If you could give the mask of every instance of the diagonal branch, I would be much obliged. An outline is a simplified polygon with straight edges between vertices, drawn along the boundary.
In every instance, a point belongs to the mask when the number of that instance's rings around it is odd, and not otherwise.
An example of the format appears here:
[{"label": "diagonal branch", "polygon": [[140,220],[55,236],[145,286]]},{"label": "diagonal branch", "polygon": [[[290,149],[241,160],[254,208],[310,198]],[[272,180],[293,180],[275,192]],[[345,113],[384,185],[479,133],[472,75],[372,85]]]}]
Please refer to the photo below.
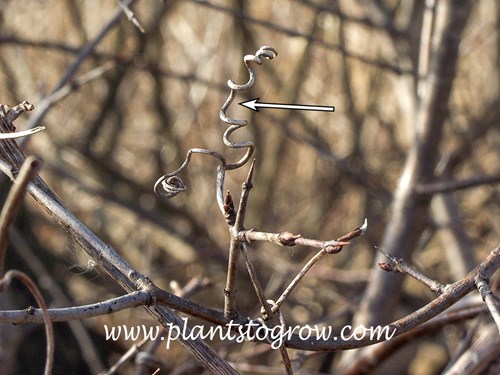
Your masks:
[{"label": "diagonal branch", "polygon": [[20,203],[25,194],[27,186],[40,168],[41,161],[35,157],[29,156],[23,164],[3,207],[0,216],[0,276],[3,272],[4,261],[6,253],[9,235],[9,229],[18,211]]},{"label": "diagonal branch", "polygon": [[480,293],[483,300],[486,304],[490,313],[494,320],[498,331],[500,335],[500,312],[498,304],[496,299],[490,288],[489,283],[489,277],[479,272],[475,278],[475,283]]}]

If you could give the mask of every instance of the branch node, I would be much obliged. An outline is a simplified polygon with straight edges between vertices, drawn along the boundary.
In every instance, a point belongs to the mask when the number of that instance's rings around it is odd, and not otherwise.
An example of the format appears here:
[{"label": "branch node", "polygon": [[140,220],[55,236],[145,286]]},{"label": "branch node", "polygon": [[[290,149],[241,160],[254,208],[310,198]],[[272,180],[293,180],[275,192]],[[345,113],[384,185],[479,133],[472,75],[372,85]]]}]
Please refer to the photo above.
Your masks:
[{"label": "branch node", "polygon": [[278,239],[282,246],[287,246],[291,247],[296,245],[296,240],[302,237],[303,236],[299,234],[295,234],[287,231],[285,232],[281,232],[278,237]]}]

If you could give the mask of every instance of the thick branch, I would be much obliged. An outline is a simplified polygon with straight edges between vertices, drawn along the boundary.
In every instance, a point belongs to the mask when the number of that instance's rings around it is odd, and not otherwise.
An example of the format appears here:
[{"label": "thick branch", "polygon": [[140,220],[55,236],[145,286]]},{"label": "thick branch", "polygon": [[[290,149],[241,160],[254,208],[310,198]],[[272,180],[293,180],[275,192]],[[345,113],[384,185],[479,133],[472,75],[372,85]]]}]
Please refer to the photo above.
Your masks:
[{"label": "thick branch", "polygon": [[[387,226],[381,247],[394,257],[408,259],[426,225],[430,201],[430,197],[420,196],[414,192],[417,185],[432,181],[441,138],[443,125],[449,114],[448,103],[456,71],[460,39],[470,13],[473,2],[469,0],[458,3],[447,0],[438,3],[433,43],[434,49],[431,53],[426,91],[420,103],[415,125],[415,137],[408,155],[394,198],[391,219]],[[354,320],[355,325],[362,324],[366,326],[379,324],[389,321],[397,304],[402,285],[401,279],[392,274],[381,273],[374,269],[372,277]],[[380,255],[376,262],[382,262]]]},{"label": "thick branch", "polygon": [[[57,223],[61,225],[82,247],[93,260],[102,267],[128,292],[139,290],[149,290],[154,289],[154,285],[146,278],[131,267],[123,258],[119,256],[113,248],[103,242],[83,224],[55,198],[55,194],[40,180],[35,184],[30,184],[28,188],[29,193],[44,207]],[[199,362],[213,373],[236,374],[236,371],[211,348],[201,340],[186,340],[180,337],[180,341]],[[182,321],[171,310],[161,306],[144,306],[145,310],[166,328],[169,323],[183,329]],[[0,164],[0,169],[12,179],[11,166],[2,160]],[[22,159],[22,155],[16,145],[13,156],[16,160]]]}]

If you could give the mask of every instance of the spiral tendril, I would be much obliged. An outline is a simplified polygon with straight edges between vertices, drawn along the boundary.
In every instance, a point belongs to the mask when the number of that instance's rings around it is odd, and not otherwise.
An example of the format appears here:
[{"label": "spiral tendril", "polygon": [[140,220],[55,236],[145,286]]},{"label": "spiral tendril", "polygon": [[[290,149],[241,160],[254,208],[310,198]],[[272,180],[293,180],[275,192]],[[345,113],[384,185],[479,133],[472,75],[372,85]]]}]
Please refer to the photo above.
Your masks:
[{"label": "spiral tendril", "polygon": [[164,175],[157,180],[154,186],[154,190],[157,195],[163,198],[169,199],[186,190],[186,187],[181,179],[177,175],[187,167],[191,159],[192,154],[196,153],[213,156],[219,160],[220,164],[217,168],[216,191],[217,200],[220,210],[224,215],[224,202],[223,193],[225,174],[226,170],[233,170],[241,167],[245,165],[253,154],[255,148],[254,143],[250,141],[236,142],[229,140],[230,135],[235,131],[247,125],[249,123],[245,120],[234,119],[227,116],[227,111],[238,92],[250,89],[255,82],[255,72],[251,64],[252,62],[261,66],[264,60],[270,60],[276,57],[278,53],[273,47],[267,46],[263,46],[253,55],[245,55],[243,59],[249,74],[248,82],[243,84],[238,84],[229,79],[227,84],[231,91],[221,108],[219,114],[220,119],[229,125],[223,135],[223,141],[226,146],[233,148],[246,148],[247,150],[244,156],[238,161],[228,165],[225,158],[217,152],[205,149],[193,148],[188,151],[185,159],[182,165],[175,171]]}]

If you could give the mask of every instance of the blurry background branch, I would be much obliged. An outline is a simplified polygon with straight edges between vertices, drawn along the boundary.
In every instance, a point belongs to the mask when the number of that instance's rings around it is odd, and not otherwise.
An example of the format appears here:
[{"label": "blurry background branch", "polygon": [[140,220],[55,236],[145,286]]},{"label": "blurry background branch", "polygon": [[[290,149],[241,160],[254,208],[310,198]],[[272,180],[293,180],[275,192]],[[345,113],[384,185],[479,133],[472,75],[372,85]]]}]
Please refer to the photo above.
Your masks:
[{"label": "blurry background branch", "polygon": [[[308,273],[280,309],[288,324],[329,324],[338,329],[368,316],[376,325],[411,313],[433,300],[436,295],[415,281],[375,269],[369,277],[366,270],[376,264],[374,244],[412,264],[428,276],[445,284],[459,280],[497,245],[500,231],[498,189],[494,178],[462,191],[449,182],[469,182],[484,176],[498,176],[500,34],[500,6],[497,1],[453,2],[339,1],[197,1],[133,2],[129,7],[146,32],[142,34],[113,2],[46,1],[9,2],[1,6],[0,77],[3,103],[17,103],[28,97],[41,112],[41,104],[61,83],[68,94],[51,104],[44,118],[17,119],[18,130],[41,124],[47,129],[24,142],[25,151],[44,159],[42,176],[73,213],[105,242],[113,245],[127,261],[167,291],[172,279],[183,285],[195,277],[209,278],[213,287],[192,297],[198,304],[216,309],[223,307],[228,234],[213,195],[215,161],[195,158],[182,178],[189,187],[184,195],[165,202],[155,198],[152,187],[157,177],[180,166],[188,149],[194,146],[226,152],[219,139],[224,129],[217,112],[226,97],[228,77],[239,83],[248,77],[240,58],[267,42],[281,52],[280,57],[260,70],[261,77],[247,95],[269,101],[335,105],[336,113],[327,117],[317,113],[257,113],[233,107],[235,116],[249,120],[238,141],[250,139],[255,143],[257,163],[251,201],[246,213],[246,226],[278,233],[285,229],[308,238],[333,238],[358,226],[366,216],[370,225],[366,234],[336,256],[325,257]],[[35,279],[50,306],[82,305],[112,298],[123,293],[78,247],[31,199],[22,204],[14,227],[56,283],[63,287],[68,301],[62,303],[44,287],[51,285],[44,273],[30,272],[13,236],[13,249],[7,251],[6,268],[22,268]],[[417,335],[383,364],[380,371],[433,374],[472,360],[471,348],[492,340],[478,330],[492,319],[483,313],[467,323],[436,331],[431,339]],[[278,295],[312,255],[309,249],[297,246],[288,250],[260,241],[251,245],[252,258],[266,296]],[[43,366],[45,341],[42,327],[0,325],[1,354],[6,354],[4,373],[40,373]],[[125,341],[109,342],[104,339],[103,325],[154,323],[140,308],[80,322],[105,367],[113,365],[132,344]],[[55,359],[55,370],[63,373],[96,372],[79,349],[82,336],[61,323],[55,327],[56,344],[66,352]],[[260,370],[282,368],[278,352],[222,342],[212,345],[227,361],[260,363]],[[155,352],[169,372],[198,371],[197,365],[179,344],[167,350],[162,346]],[[240,272],[238,287],[238,310],[249,316],[258,316],[260,308],[247,273]],[[292,362],[325,374],[339,368],[339,353],[319,354],[303,359],[290,350]],[[0,308],[7,311],[35,303],[14,289],[2,294]],[[225,186],[237,193],[247,171],[233,171]],[[492,350],[481,351],[484,366],[492,366]],[[11,185],[4,177],[0,189],[4,200]],[[432,20],[431,37],[446,37],[429,44],[429,23],[423,19]],[[125,373],[136,373],[131,361],[120,369]],[[83,85],[75,78],[97,73]],[[491,291],[497,295],[495,274],[490,281]],[[98,34],[113,21],[105,36],[97,41]],[[239,151],[227,156],[235,161]],[[441,25],[441,14],[449,14]]]}]

